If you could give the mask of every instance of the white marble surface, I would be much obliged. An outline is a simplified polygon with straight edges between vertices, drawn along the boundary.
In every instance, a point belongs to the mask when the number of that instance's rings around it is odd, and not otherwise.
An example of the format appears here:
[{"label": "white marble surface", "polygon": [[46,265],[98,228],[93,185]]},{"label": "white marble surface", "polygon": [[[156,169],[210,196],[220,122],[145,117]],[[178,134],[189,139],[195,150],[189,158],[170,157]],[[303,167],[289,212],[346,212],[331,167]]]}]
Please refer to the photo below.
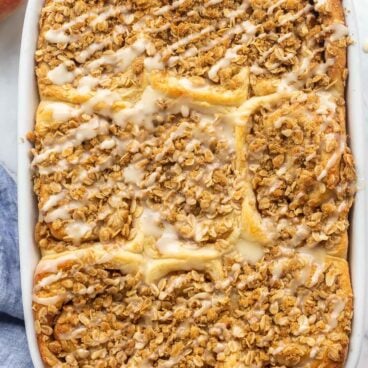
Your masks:
[{"label": "white marble surface", "polygon": [[[3,163],[14,177],[16,176],[17,158],[17,137],[16,121],[17,109],[17,84],[18,80],[17,75],[21,34],[24,12],[24,7],[22,7],[9,17],[0,23],[0,129],[0,162]],[[368,0],[356,0],[355,4],[357,8],[361,44],[366,43],[368,48]],[[368,122],[368,53],[364,54],[362,50],[362,79],[365,85],[364,104],[365,121]],[[368,321],[366,321],[366,332],[360,362],[358,368],[368,368]]]}]

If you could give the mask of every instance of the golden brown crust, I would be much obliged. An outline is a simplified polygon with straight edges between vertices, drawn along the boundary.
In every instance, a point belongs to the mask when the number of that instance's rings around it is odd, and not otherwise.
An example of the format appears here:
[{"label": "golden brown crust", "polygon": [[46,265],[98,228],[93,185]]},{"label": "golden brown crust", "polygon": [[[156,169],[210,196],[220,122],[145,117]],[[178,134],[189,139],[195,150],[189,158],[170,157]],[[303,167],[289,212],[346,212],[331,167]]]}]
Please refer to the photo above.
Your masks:
[{"label": "golden brown crust", "polygon": [[[98,364],[104,359],[121,361],[128,367],[133,367],[147,358],[153,366],[158,366],[172,357],[177,357],[177,366],[183,368],[198,359],[208,366],[227,366],[232,362],[236,364],[262,364],[269,367],[280,365],[294,366],[309,361],[311,357],[320,365],[342,364],[346,355],[352,295],[346,261],[309,252],[292,254],[276,248],[253,265],[239,260],[237,255],[227,255],[219,267],[224,276],[216,281],[201,271],[177,272],[163,277],[159,284],[140,284],[142,276],[129,270],[129,274],[119,268],[128,260],[127,253],[116,251],[114,256],[97,248],[79,252],[77,259],[67,260],[73,253],[55,256],[41,261],[35,280],[35,304],[36,325],[42,356],[51,366],[66,361],[81,364]],[[160,333],[175,344],[184,344],[188,347],[185,356],[178,353],[166,346],[158,357],[151,353],[158,347],[155,338]],[[144,343],[146,349],[124,349],[127,356],[123,356],[119,347],[126,346],[124,335],[113,333],[122,326],[135,344]],[[232,345],[232,349],[221,349],[221,335],[215,332],[218,328],[225,329],[228,343]],[[204,351],[196,347],[196,339],[209,339]],[[150,315],[152,319],[152,327],[138,322],[146,319]],[[122,295],[129,295],[127,302],[119,296],[118,289]],[[97,333],[96,326],[97,318],[102,329]],[[253,332],[257,339],[248,339]],[[201,335],[195,333],[200,325]],[[156,332],[153,336],[149,328],[153,328]],[[293,333],[285,335],[285,328]],[[156,312],[160,316],[158,321],[154,316]],[[235,317],[239,312],[240,305],[243,313]],[[190,321],[190,325],[184,323],[182,319]],[[197,356],[199,351],[203,351],[202,357]],[[55,265],[57,258],[63,261]],[[177,307],[182,313],[174,312]],[[103,350],[103,356],[96,353]],[[326,337],[321,340],[321,333]],[[270,332],[274,338],[269,339]]]},{"label": "golden brown crust", "polygon": [[[335,83],[334,87],[343,98],[345,92],[346,70],[347,61],[346,60],[347,51],[346,47],[346,43],[342,43],[338,40],[331,43],[330,47],[326,48],[326,58],[333,57],[334,59],[334,63],[331,67],[329,71],[329,75]],[[335,23],[345,24],[345,18],[342,3],[340,0],[329,0],[329,5],[330,11],[326,17],[326,24],[331,25]]]},{"label": "golden brown crust", "polygon": [[51,367],[195,367],[342,367],[347,354],[352,313],[352,295],[347,261],[349,214],[355,191],[355,172],[352,154],[347,146],[344,95],[347,36],[341,2],[336,0],[313,3],[306,0],[285,1],[197,0],[58,1],[47,0],[40,16],[40,33],[36,55],[36,73],[41,98],[32,135],[33,148],[34,189],[38,198],[39,218],[34,235],[43,255],[34,278],[34,307],[37,337],[43,361]]},{"label": "golden brown crust", "polygon": [[[248,133],[243,133],[240,137],[245,143],[247,158],[245,164],[249,190],[253,192],[245,197],[245,208],[248,215],[251,219],[249,226],[253,223],[257,224],[258,231],[268,232],[272,239],[287,245],[300,246],[307,244],[311,247],[324,246],[330,254],[346,257],[347,249],[346,231],[348,224],[347,217],[354,193],[355,174],[349,150],[345,145],[345,138],[344,120],[341,115],[342,108],[337,108],[335,113],[320,116],[326,105],[325,91],[301,95],[291,94],[283,103],[281,97],[276,93],[265,98],[259,97],[248,100],[243,106]],[[271,98],[277,102],[273,106],[269,105]],[[262,226],[262,220],[268,221]],[[315,104],[315,108],[309,109]]]},{"label": "golden brown crust", "polygon": [[[233,90],[225,89],[220,86],[216,88],[212,85],[207,84],[204,80],[200,78],[192,80],[183,78],[179,78],[171,76],[163,72],[153,72],[149,77],[152,87],[171,97],[176,98],[185,97],[190,98],[196,101],[203,101],[213,105],[238,106],[246,100],[248,96],[249,72],[248,68],[244,68],[234,79],[238,79],[239,86]],[[182,81],[186,81],[189,85],[183,85]]]}]

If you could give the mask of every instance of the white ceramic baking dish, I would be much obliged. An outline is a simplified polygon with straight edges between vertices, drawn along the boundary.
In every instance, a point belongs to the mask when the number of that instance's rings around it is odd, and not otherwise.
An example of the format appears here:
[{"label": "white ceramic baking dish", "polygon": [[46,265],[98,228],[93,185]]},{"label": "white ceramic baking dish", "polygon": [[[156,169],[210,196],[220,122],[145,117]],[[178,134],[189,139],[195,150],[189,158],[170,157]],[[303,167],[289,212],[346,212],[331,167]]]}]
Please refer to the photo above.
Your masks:
[{"label": "white ceramic baking dish", "polygon": [[[30,153],[31,146],[25,137],[28,131],[33,129],[35,113],[38,102],[38,95],[34,71],[34,53],[36,48],[38,33],[38,17],[44,1],[38,0],[29,0],[24,24],[20,59],[19,80],[18,125],[18,194],[19,242],[24,314],[27,335],[30,352],[35,368],[43,367],[37,344],[32,311],[32,292],[33,274],[40,255],[34,240],[34,227],[37,217],[37,208],[33,191],[30,164],[31,160]],[[357,42],[349,47],[348,58],[350,73],[347,91],[348,117],[348,129],[350,137],[350,143],[355,157],[358,174],[358,191],[354,207],[351,216],[349,261],[351,266],[351,274],[355,298],[354,307],[354,317],[350,342],[349,354],[346,367],[351,368],[357,367],[363,338],[365,299],[365,249],[367,236],[366,215],[366,170],[364,162],[368,151],[365,146],[366,134],[362,112],[360,76],[359,43]],[[353,0],[345,0],[344,4],[346,11],[346,19],[353,39],[359,41],[358,32],[354,9]]]}]

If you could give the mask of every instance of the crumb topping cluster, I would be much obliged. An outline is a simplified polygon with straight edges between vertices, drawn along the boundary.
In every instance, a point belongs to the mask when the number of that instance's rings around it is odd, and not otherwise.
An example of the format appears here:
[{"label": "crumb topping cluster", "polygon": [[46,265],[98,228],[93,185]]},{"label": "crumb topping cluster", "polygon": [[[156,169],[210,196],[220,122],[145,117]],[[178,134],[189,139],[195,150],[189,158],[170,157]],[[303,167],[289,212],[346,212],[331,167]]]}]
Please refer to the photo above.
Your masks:
[{"label": "crumb topping cluster", "polygon": [[39,215],[34,235],[43,255],[35,273],[34,296],[35,327],[42,358],[51,367],[180,367],[314,367],[320,365],[342,367],[347,354],[352,313],[352,295],[346,259],[348,216],[355,192],[355,169],[345,130],[346,46],[350,43],[341,8],[335,1],[280,0],[276,1],[240,0],[88,0],[46,0],[40,16],[40,32],[35,59],[40,99],[34,131],[27,136],[34,143],[32,165]]},{"label": "crumb topping cluster", "polygon": [[355,191],[355,174],[352,156],[346,144],[343,128],[344,124],[338,116],[327,117],[321,113],[320,101],[323,95],[308,94],[306,101],[285,102],[276,107],[262,109],[252,116],[250,132],[247,138],[248,169],[251,176],[252,187],[256,194],[259,212],[266,218],[272,219],[274,235],[283,242],[292,246],[298,246],[305,243],[311,247],[321,245],[329,249],[339,246],[348,226],[348,214]]},{"label": "crumb topping cluster", "polygon": [[[325,60],[329,54],[334,55],[334,50],[327,41],[331,39],[345,45],[346,30],[342,24],[328,25],[330,10],[323,5],[317,10],[306,0],[269,2],[227,0],[206,2],[177,0],[170,4],[159,1],[109,1],[47,2],[41,14],[41,33],[36,59],[39,84],[43,87],[53,83],[83,87],[86,76],[96,79],[93,88],[100,87],[114,90],[138,85],[142,83],[145,73],[156,69],[167,70],[175,75],[196,77],[205,82],[218,83],[229,89],[235,89],[240,85],[236,77],[246,65],[251,68],[252,74],[252,84],[256,91],[261,88],[259,80],[279,78],[298,68],[305,79],[305,88],[326,87],[333,82],[327,70],[332,64],[330,59]],[[41,93],[48,93],[41,88]]]},{"label": "crumb topping cluster", "polygon": [[[51,237],[64,241],[70,249],[84,242],[99,241],[103,243],[121,239],[132,239],[142,227],[139,219],[145,211],[150,213],[144,221],[151,223],[150,227],[159,227],[167,223],[174,226],[179,236],[199,243],[215,243],[228,238],[238,224],[241,210],[242,190],[241,176],[235,166],[235,139],[232,126],[222,124],[214,114],[208,116],[188,110],[173,114],[167,112],[170,101],[159,100],[154,104],[164,117],[158,113],[149,118],[140,127],[129,122],[124,128],[96,115],[83,114],[57,126],[54,131],[34,133],[35,145],[35,157],[33,163],[40,174],[35,179],[35,191],[40,197],[40,219],[37,229],[40,246],[46,250],[52,249],[55,244],[47,240]],[[46,103],[41,114],[46,115],[55,103]],[[150,235],[155,235],[156,230],[144,229]],[[66,104],[58,103],[65,109]]]},{"label": "crumb topping cluster", "polygon": [[[351,302],[351,296],[343,293],[344,275],[334,264],[326,265],[315,263],[307,253],[289,257],[276,250],[270,259],[256,265],[245,263],[233,257],[225,257],[223,268],[224,277],[217,281],[202,272],[192,271],[175,273],[163,278],[156,284],[145,284],[140,274],[126,274],[116,269],[116,265],[74,264],[58,270],[58,280],[37,293],[36,326],[48,364],[52,365],[54,361],[69,367],[87,366],[110,367],[124,366],[171,367],[227,367],[233,364],[248,366],[295,366],[306,363],[312,359],[323,359],[327,356],[333,362],[340,362],[347,349],[350,313],[347,307]],[[50,305],[50,300],[57,295],[63,295],[64,299]],[[39,286],[46,279],[39,279]]]}]

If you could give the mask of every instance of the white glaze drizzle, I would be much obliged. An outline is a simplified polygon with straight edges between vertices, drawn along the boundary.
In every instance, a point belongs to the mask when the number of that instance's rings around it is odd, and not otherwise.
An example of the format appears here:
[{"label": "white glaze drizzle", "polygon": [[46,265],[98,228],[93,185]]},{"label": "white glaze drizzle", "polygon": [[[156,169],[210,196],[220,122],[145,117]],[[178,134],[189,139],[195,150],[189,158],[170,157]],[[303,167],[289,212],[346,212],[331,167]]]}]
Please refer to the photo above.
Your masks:
[{"label": "white glaze drizzle", "polygon": [[[279,0],[268,8],[267,13],[268,15],[272,15],[272,14],[276,8],[283,4],[286,0]],[[273,2],[272,0],[271,3]]]},{"label": "white glaze drizzle", "polygon": [[231,61],[239,55],[237,53],[244,43],[248,42],[251,37],[254,36],[257,29],[251,22],[245,21],[240,24],[238,28],[235,28],[223,37],[228,37],[238,33],[245,33],[239,42],[242,44],[236,45],[226,51],[224,57],[218,60],[209,70],[208,75],[211,80],[215,80],[218,72],[222,69],[230,65]]},{"label": "white glaze drizzle", "polygon": [[243,0],[242,4],[235,10],[231,11],[224,15],[228,18],[229,18],[233,19],[242,14],[246,11],[250,4],[249,0]]},{"label": "white glaze drizzle", "polygon": [[62,278],[62,271],[60,271],[56,274],[52,274],[41,279],[37,282],[34,288],[34,291],[37,291],[50,285],[56,282]]},{"label": "white glaze drizzle", "polygon": [[65,231],[68,237],[74,241],[78,242],[89,233],[93,230],[95,224],[89,224],[85,222],[79,221],[74,221],[76,222],[71,222],[65,225]]},{"label": "white glaze drizzle", "polygon": [[152,14],[157,15],[162,15],[172,10],[174,10],[181,6],[187,0],[175,0],[171,5],[167,5],[160,8],[153,12],[155,13]]},{"label": "white glaze drizzle", "polygon": [[57,85],[61,85],[73,82],[76,77],[80,72],[79,69],[75,69],[71,71],[69,71],[67,66],[65,63],[61,63],[56,67],[48,72],[47,75],[48,79],[53,83]]},{"label": "white glaze drizzle", "polygon": [[66,149],[75,147],[79,145],[83,142],[91,139],[95,137],[99,134],[106,134],[108,131],[108,123],[104,120],[96,118],[92,118],[89,122],[82,124],[78,127],[69,131],[67,135],[63,136],[59,141],[55,141],[50,145],[45,145],[45,149],[40,153],[35,155],[32,164],[33,166],[43,161],[48,158],[50,154],[55,153],[55,154],[63,152]]},{"label": "white glaze drizzle", "polygon": [[92,27],[95,27],[97,24],[107,20],[109,18],[117,15],[123,13],[128,13],[128,8],[124,6],[115,6],[109,5],[106,10],[98,14],[90,23]]},{"label": "white glaze drizzle", "polygon": [[66,31],[73,27],[75,25],[83,22],[94,13],[85,13],[77,17],[71,21],[63,24],[60,28],[56,29],[51,29],[45,32],[45,38],[48,42],[53,43],[69,43],[75,40],[76,38],[67,34]]},{"label": "white glaze drizzle", "polygon": [[339,146],[335,152],[332,155],[327,162],[325,167],[318,176],[316,180],[320,181],[325,178],[328,173],[328,172],[338,161],[341,157],[345,149],[346,145],[346,141],[344,137],[340,138]]},{"label": "white glaze drizzle", "polygon": [[35,274],[46,273],[55,273],[59,272],[58,270],[59,266],[66,262],[75,261],[79,259],[79,257],[75,254],[73,252],[69,252],[69,253],[63,255],[59,255],[55,258],[43,258],[39,263],[36,268]]},{"label": "white glaze drizzle", "polygon": [[296,13],[294,14],[286,14],[281,17],[279,24],[281,26],[287,23],[288,22],[292,22],[296,20],[308,12],[313,8],[312,5],[308,4],[305,7]]},{"label": "white glaze drizzle", "polygon": [[43,212],[46,212],[50,210],[53,207],[57,205],[59,201],[65,198],[65,194],[66,195],[64,191],[61,191],[61,192],[57,194],[51,195],[49,197],[45,202],[41,208],[42,213]]},{"label": "white glaze drizzle", "polygon": [[96,69],[103,65],[114,65],[116,70],[116,71],[123,72],[128,68],[137,57],[143,54],[146,49],[148,42],[143,38],[138,38],[134,43],[128,46],[121,48],[112,54],[104,55],[97,59],[87,64],[86,69],[89,71]]}]

